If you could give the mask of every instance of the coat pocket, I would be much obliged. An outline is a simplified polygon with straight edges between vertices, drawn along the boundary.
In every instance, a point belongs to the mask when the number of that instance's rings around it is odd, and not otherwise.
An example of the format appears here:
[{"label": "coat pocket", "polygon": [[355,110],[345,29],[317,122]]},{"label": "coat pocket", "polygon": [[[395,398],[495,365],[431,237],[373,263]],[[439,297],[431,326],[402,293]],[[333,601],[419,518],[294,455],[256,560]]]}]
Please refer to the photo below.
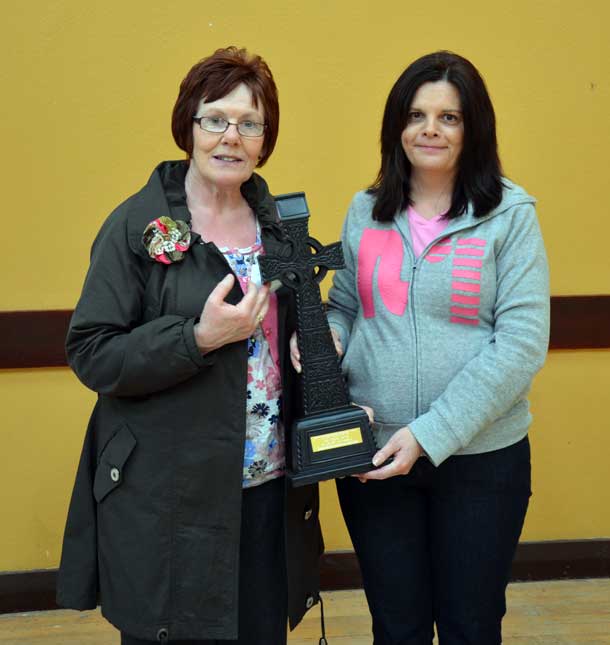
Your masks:
[{"label": "coat pocket", "polygon": [[95,500],[99,503],[112,491],[120,485],[123,479],[123,473],[125,465],[128,459],[136,445],[136,439],[126,425],[122,426],[109,441],[101,453],[94,480],[93,492]]}]

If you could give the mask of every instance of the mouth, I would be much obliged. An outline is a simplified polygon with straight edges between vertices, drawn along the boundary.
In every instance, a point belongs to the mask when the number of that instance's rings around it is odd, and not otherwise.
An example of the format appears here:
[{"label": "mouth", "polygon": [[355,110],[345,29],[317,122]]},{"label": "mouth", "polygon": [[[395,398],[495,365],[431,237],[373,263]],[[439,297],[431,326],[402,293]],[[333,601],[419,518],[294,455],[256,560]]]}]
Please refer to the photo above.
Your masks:
[{"label": "mouth", "polygon": [[219,161],[226,163],[241,163],[242,159],[238,157],[230,155],[222,155],[218,154],[220,155],[213,155],[213,158]]},{"label": "mouth", "polygon": [[442,146],[438,146],[420,145],[416,145],[417,148],[420,148],[426,150],[446,150],[447,148],[448,147]]}]

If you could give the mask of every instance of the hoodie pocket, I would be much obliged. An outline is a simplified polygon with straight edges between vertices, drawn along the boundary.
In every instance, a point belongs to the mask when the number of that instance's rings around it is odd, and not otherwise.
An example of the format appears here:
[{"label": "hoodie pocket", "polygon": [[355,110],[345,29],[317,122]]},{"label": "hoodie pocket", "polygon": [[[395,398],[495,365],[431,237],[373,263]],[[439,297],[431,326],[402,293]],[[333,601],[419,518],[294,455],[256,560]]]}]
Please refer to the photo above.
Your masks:
[{"label": "hoodie pocket", "polygon": [[112,491],[122,484],[125,465],[128,459],[136,445],[136,439],[126,425],[122,426],[108,442],[101,453],[94,480],[93,492],[95,500],[99,503]]}]

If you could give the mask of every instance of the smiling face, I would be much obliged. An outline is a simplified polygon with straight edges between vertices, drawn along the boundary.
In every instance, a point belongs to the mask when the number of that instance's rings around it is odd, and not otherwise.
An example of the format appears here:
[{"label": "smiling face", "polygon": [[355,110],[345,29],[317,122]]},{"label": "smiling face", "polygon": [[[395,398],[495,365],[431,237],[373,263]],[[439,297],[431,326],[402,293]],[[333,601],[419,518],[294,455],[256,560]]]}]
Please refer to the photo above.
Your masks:
[{"label": "smiling face", "polygon": [[[224,133],[213,133],[202,130],[197,123],[193,121],[193,149],[191,159],[191,167],[196,173],[198,180],[212,188],[224,190],[238,190],[242,183],[250,178],[258,162],[264,146],[264,136],[254,138],[240,136],[235,125],[230,125]],[[240,84],[227,95],[215,101],[206,103],[204,99],[200,102],[196,116],[221,117],[233,123],[249,120],[261,123],[265,122],[264,110],[260,104],[258,108],[254,106],[252,93],[245,84]]]},{"label": "smiling face", "polygon": [[452,84],[445,81],[423,83],[416,92],[409,110],[407,125],[400,136],[403,149],[412,166],[412,173],[416,176],[422,173],[446,174],[449,179],[455,175],[463,146],[464,130],[460,98],[457,90]]}]

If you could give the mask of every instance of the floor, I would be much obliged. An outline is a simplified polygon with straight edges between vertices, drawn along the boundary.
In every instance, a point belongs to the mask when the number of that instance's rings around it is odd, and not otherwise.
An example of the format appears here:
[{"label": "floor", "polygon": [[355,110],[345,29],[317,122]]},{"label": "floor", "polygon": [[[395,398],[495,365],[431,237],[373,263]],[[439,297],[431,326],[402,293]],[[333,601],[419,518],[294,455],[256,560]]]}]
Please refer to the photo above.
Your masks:
[{"label": "floor", "polygon": [[[588,580],[514,583],[508,587],[508,613],[503,626],[504,643],[508,645],[610,645],[610,579],[592,579]],[[118,633],[100,616],[99,611],[77,612],[67,610],[0,615],[0,645],[118,645]],[[371,645],[370,624],[365,599],[361,590],[328,592],[323,594],[327,631],[328,645]],[[299,627],[289,637],[289,645],[317,645],[320,634],[319,609],[314,608]]]}]

